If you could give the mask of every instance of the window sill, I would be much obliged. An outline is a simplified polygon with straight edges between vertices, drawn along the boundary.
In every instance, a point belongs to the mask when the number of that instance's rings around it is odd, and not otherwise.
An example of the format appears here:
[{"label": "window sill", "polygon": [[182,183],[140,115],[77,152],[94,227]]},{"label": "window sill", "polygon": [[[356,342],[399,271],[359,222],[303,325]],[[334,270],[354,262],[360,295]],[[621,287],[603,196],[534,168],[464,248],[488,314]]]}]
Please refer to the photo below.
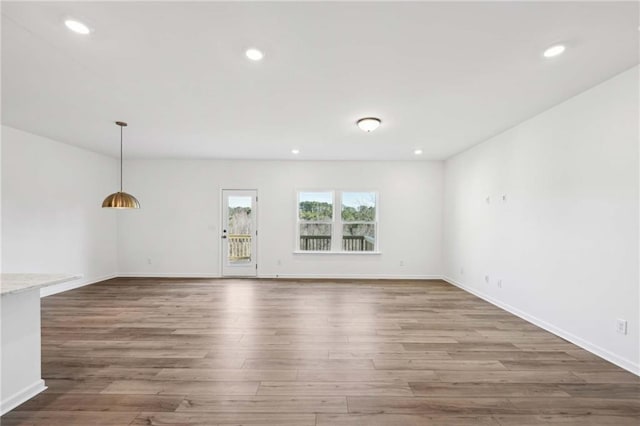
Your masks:
[{"label": "window sill", "polygon": [[317,255],[315,254],[326,255],[379,255],[383,254],[379,251],[310,251],[294,250],[293,253],[296,254],[310,254]]}]

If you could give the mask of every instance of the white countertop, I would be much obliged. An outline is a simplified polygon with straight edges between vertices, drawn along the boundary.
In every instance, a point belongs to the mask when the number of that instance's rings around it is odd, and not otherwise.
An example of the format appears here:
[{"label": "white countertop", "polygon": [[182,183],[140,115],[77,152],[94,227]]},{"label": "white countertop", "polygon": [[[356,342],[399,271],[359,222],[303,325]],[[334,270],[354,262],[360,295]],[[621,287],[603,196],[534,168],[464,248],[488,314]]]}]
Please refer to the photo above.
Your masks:
[{"label": "white countertop", "polygon": [[67,274],[52,274],[30,273],[4,273],[0,275],[0,295],[4,295],[16,293],[62,283],[74,280],[81,277]]}]

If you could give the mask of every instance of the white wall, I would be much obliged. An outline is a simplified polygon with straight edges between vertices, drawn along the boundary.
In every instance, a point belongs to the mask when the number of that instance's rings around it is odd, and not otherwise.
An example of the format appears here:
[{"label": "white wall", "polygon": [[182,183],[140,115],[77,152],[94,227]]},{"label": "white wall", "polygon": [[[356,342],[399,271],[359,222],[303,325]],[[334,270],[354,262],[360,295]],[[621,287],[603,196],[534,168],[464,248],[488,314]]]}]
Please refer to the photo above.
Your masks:
[{"label": "white wall", "polygon": [[111,158],[8,127],[2,125],[2,219],[2,271],[6,273],[16,272],[51,273],[61,272],[83,275],[81,280],[58,287],[50,287],[45,294],[49,294],[66,288],[115,276],[117,272],[117,223],[116,212],[101,209],[101,203],[104,197],[118,189],[118,162]]},{"label": "white wall", "polygon": [[[258,213],[258,274],[263,277],[287,276],[306,277],[439,277],[441,273],[442,189],[442,163],[425,162],[322,162],[277,161],[134,160],[125,162],[125,189],[139,198],[142,208],[138,211],[122,211],[119,216],[119,259],[121,276],[220,276],[220,189],[257,189],[259,194]],[[379,227],[380,255],[294,254],[296,189],[373,189],[379,191]]]},{"label": "white wall", "polygon": [[[446,161],[445,168],[445,223],[444,244],[445,274],[449,280],[535,322],[628,369],[639,372],[640,345],[638,247],[639,194],[638,71],[636,67],[559,105],[512,129]],[[616,334],[616,318],[628,320],[628,335]],[[506,203],[500,199],[506,193]],[[502,289],[496,284],[502,279]]]}]

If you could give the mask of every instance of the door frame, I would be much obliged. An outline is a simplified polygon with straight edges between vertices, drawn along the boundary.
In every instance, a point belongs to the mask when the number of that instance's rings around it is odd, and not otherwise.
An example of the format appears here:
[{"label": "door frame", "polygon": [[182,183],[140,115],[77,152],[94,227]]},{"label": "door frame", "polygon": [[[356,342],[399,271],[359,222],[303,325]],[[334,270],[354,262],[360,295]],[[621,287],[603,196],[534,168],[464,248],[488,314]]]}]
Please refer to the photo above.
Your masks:
[{"label": "door frame", "polygon": [[[220,242],[219,246],[220,272],[221,277],[257,277],[258,275],[258,217],[258,189],[240,189],[224,188],[220,190],[220,204],[221,208],[220,225]],[[227,204],[228,196],[234,193],[241,196],[246,195],[252,196],[252,212],[254,228],[251,230],[252,244],[252,253],[250,265],[232,265],[227,262],[228,248],[228,240],[225,236],[225,223],[228,219],[228,208]]]}]

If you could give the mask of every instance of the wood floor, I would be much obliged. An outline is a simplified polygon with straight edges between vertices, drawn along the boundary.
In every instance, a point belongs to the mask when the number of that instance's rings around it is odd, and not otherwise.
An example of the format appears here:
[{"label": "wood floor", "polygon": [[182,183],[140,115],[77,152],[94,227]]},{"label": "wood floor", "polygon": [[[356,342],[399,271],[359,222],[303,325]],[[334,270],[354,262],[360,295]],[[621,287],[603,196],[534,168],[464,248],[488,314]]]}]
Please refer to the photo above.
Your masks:
[{"label": "wood floor", "polygon": [[304,426],[541,425],[640,425],[640,380],[632,374],[479,299],[441,281],[330,282],[297,282],[293,281],[116,279],[42,299],[43,374],[49,389],[1,418],[2,426],[19,425],[252,425]]}]

